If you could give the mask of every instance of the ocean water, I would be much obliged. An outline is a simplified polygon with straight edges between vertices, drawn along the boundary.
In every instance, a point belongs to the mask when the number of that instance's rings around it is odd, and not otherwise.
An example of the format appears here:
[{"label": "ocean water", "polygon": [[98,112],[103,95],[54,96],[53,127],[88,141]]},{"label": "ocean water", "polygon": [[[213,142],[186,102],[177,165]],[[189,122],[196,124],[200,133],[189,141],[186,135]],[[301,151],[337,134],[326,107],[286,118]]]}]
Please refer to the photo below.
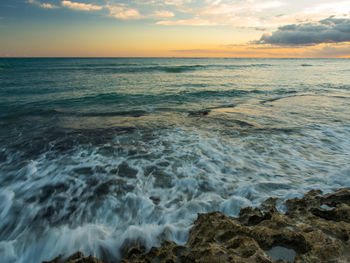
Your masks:
[{"label": "ocean water", "polygon": [[2,262],[36,263],[53,258],[60,254],[68,255],[78,250],[101,258],[106,262],[118,261],[131,245],[140,244],[149,249],[167,239],[180,243],[186,242],[189,230],[198,213],[218,210],[228,215],[237,216],[241,207],[258,205],[269,196],[280,197],[279,208],[283,211],[283,199],[302,196],[308,190],[317,188],[327,192],[350,185],[350,59],[228,59],[128,58],[65,59],[0,59],[0,257]]}]

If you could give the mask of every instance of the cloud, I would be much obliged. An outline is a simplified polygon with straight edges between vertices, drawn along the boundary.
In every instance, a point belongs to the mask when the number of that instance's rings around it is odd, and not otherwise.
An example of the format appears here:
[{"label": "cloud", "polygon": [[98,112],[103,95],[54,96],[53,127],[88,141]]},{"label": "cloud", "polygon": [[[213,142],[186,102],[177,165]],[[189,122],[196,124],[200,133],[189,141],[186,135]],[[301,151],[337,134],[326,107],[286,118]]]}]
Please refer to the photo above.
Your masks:
[{"label": "cloud", "polygon": [[346,45],[344,46],[339,46],[341,47],[333,46],[325,46],[320,50],[313,51],[319,56],[326,57],[350,57],[350,45]]},{"label": "cloud", "polygon": [[330,13],[338,16],[349,13],[350,11],[350,1],[346,0],[347,1],[334,1],[327,3],[320,3],[311,7],[303,9],[303,13],[307,15],[321,16],[325,17],[325,15],[329,16]]},{"label": "cloud", "polygon": [[155,11],[152,15],[151,13],[151,17],[158,18],[167,18],[176,16],[173,14],[175,13],[165,10],[158,10],[160,11]]},{"label": "cloud", "polygon": [[[271,10],[277,10],[287,4],[283,1],[271,0],[266,1],[260,0],[239,1],[225,0],[206,0],[204,1],[196,1],[196,4],[191,6],[189,5],[177,7],[177,11],[188,13],[192,15],[193,17],[185,19],[176,19],[169,21],[160,21],[156,24],[169,25],[201,25],[205,26],[210,25],[227,25],[241,27],[262,27],[265,23],[265,18],[261,18],[266,16],[266,12],[271,12]],[[179,2],[182,4],[186,1],[183,0],[169,0],[165,2],[169,4]]]},{"label": "cloud", "polygon": [[138,10],[127,6],[122,4],[115,6],[108,4],[107,4],[106,8],[109,9],[110,15],[111,16],[118,19],[125,19],[123,20],[130,19],[138,19],[142,18],[142,17]]},{"label": "cloud", "polygon": [[319,21],[327,18],[331,16],[331,15],[336,18],[340,18],[349,17],[350,13],[350,1],[348,0],[343,1],[336,1],[325,3],[319,3],[308,6],[305,3],[305,7],[297,11],[292,13],[288,12],[288,8],[283,14],[273,16],[265,20],[265,28],[271,28],[291,24],[297,24],[311,22]]},{"label": "cloud", "polygon": [[[324,19],[334,14],[337,18],[344,17],[344,14],[350,15],[350,0],[339,0],[331,3],[330,0],[310,1],[301,7],[299,1],[292,2],[291,0],[130,0],[126,1],[108,0],[95,0],[96,5],[93,2],[85,0],[56,0],[58,6],[46,2],[50,2],[53,0],[24,0],[30,3],[35,4],[43,8],[55,8],[62,7],[84,11],[98,11],[103,9],[109,17],[126,20],[129,19],[154,19],[158,25],[174,25],[207,26],[217,25],[224,26],[230,26],[238,28],[249,28],[259,30],[273,30],[283,25],[304,23]],[[47,1],[43,3],[40,1]]]},{"label": "cloud", "polygon": [[246,44],[241,45],[239,44],[228,45],[212,46],[208,48],[190,49],[184,49],[168,50],[175,55],[181,54],[181,56],[187,56],[191,57],[195,54],[196,56],[209,57],[225,56],[228,57],[281,57],[318,58],[350,58],[350,43],[342,43],[336,44],[332,43],[330,44],[323,44],[315,46],[294,46],[290,47],[282,46],[262,45]]},{"label": "cloud", "polygon": [[[107,9],[109,12],[109,16],[119,19],[139,19],[143,17],[139,12],[137,9],[128,7],[126,4],[123,4],[113,5],[109,3],[105,5],[95,5],[86,3],[82,3],[74,2],[67,0],[63,0],[61,3],[62,6],[75,10],[84,11],[96,11],[104,9]],[[166,17],[164,15],[165,13],[164,12],[162,17]],[[31,0],[29,1],[33,1],[35,0]]]},{"label": "cloud", "polygon": [[197,18],[199,17],[196,17],[194,18],[182,20],[168,20],[160,21],[156,22],[156,24],[163,25],[182,25],[199,26],[211,26],[218,25],[214,22],[212,22],[208,20]]},{"label": "cloud", "polygon": [[292,46],[315,45],[323,43],[333,43],[350,42],[350,19],[346,18],[341,19],[339,18],[333,18],[332,17],[313,23],[293,24],[280,27],[276,31],[271,34],[264,34],[258,42],[261,44],[265,44]]},{"label": "cloud", "polygon": [[50,8],[48,9],[58,8],[58,6],[53,5],[49,3],[41,3],[40,6],[44,8]]},{"label": "cloud", "polygon": [[[322,20],[332,15],[338,18],[346,17],[350,15],[350,0],[341,0],[334,2],[324,2],[327,0],[320,0],[319,3],[311,2],[313,3],[306,2],[301,8],[300,3],[284,0],[194,0],[190,1],[182,0],[167,0],[160,3],[159,0],[152,0],[153,5],[166,5],[170,8],[174,8],[177,12],[188,13],[186,18],[178,17],[176,12],[174,18],[170,20],[160,21],[156,24],[169,25],[201,25],[205,26],[210,25],[219,25],[230,26],[238,28],[249,28],[258,30],[269,30],[276,29],[283,25],[303,23]],[[178,2],[179,5],[169,6]]]},{"label": "cloud", "polygon": [[61,3],[62,6],[75,10],[86,11],[91,11],[100,10],[104,8],[104,6],[90,4],[74,2],[67,0],[63,0]]},{"label": "cloud", "polygon": [[180,6],[191,2],[191,0],[167,0],[163,2],[165,6],[166,5],[171,5]]},{"label": "cloud", "polygon": [[[181,56],[193,56],[193,55],[205,57],[218,57],[222,56],[229,57],[291,57],[291,54],[293,54],[294,50],[289,48],[288,49],[284,48],[271,48],[271,47],[264,49],[258,49],[254,46],[250,45],[243,44],[245,45],[238,45],[212,46],[211,48],[197,49],[191,49],[169,50],[175,54],[173,55],[181,54]],[[302,57],[302,52],[299,51],[300,57]],[[294,56],[298,57],[298,54],[294,54]]]},{"label": "cloud", "polygon": [[42,3],[36,0],[28,0],[29,3],[37,5],[43,8],[54,9],[54,8],[58,8],[58,6],[53,5],[49,3]]}]

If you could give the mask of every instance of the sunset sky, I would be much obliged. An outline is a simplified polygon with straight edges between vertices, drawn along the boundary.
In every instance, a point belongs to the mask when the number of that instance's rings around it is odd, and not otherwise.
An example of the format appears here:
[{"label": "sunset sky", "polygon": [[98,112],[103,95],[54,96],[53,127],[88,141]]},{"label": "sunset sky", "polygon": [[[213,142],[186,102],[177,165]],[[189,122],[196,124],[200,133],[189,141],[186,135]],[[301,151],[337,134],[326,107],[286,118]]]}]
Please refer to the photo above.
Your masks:
[{"label": "sunset sky", "polygon": [[131,0],[127,1],[101,0],[0,0],[0,57],[26,56],[33,57],[65,57],[185,57],[350,57],[350,0],[171,0]]}]

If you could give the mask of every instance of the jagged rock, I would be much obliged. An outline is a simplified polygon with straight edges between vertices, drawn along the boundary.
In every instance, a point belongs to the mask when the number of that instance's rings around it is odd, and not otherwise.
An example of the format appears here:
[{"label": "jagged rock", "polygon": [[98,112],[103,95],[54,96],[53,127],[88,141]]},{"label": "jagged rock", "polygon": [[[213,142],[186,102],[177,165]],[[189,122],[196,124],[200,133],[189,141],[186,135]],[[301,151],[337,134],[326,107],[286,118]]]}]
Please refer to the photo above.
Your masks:
[{"label": "jagged rock", "polygon": [[[240,211],[239,218],[226,216],[219,212],[215,212],[204,214],[198,214],[198,217],[190,231],[188,240],[185,245],[179,245],[173,242],[166,241],[159,247],[153,247],[148,253],[141,247],[130,248],[124,252],[125,257],[119,263],[194,263],[198,262],[209,263],[284,263],[288,262],[301,263],[343,263],[350,262],[350,188],[345,188],[329,194],[321,195],[321,191],[315,190],[310,191],[302,198],[297,198],[286,201],[287,210],[285,214],[279,213],[275,207],[276,198],[270,198],[263,202],[260,208],[245,208]],[[71,259],[76,261],[65,261],[65,263],[101,263],[96,259],[83,258],[82,253]],[[49,263],[59,263],[60,257]]]},{"label": "jagged rock", "polygon": [[[274,263],[291,262],[300,263],[304,262],[311,263],[331,262],[336,263],[350,262],[350,189],[341,189],[334,193],[321,195],[321,191],[315,190],[310,191],[301,199],[296,198],[286,201],[287,210],[286,214],[279,213],[275,207],[276,198],[269,198],[258,208],[242,208],[238,218],[226,216],[219,212],[214,212],[206,214],[199,214],[190,232],[188,241],[183,247],[171,242],[165,242],[161,247],[153,248],[147,253],[136,253],[126,256],[120,263],[134,262],[141,263],[150,262],[168,263],[211,262],[229,262]],[[328,205],[326,210],[323,205]]]},{"label": "jagged rock", "polygon": [[49,261],[42,261],[42,263],[58,263],[62,261],[61,258],[62,260],[62,255],[60,255],[55,258]]}]

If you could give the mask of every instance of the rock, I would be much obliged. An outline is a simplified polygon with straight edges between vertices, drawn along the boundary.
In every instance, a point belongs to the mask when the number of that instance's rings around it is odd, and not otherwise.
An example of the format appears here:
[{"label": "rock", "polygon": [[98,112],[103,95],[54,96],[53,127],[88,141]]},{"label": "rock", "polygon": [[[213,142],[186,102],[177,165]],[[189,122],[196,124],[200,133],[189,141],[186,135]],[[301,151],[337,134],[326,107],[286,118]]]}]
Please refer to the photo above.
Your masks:
[{"label": "rock", "polygon": [[[136,262],[140,263],[153,262],[165,263],[176,262],[186,263],[193,262],[239,262],[264,263],[291,262],[300,263],[304,262],[315,263],[325,262],[341,263],[350,262],[350,244],[349,240],[350,232],[350,189],[341,189],[334,193],[322,195],[320,191],[314,190],[310,191],[301,199],[296,198],[286,201],[287,210],[286,214],[279,213],[275,207],[276,198],[270,198],[263,202],[260,208],[247,207],[240,210],[239,218],[226,216],[219,212],[215,212],[204,214],[199,214],[190,232],[188,241],[183,247],[172,242],[165,242],[161,247],[153,248],[147,253],[136,253],[127,256],[119,263]],[[323,209],[324,205],[328,205],[331,209]]]},{"label": "rock", "polygon": [[61,258],[62,260],[62,255],[60,255],[55,258],[49,261],[42,261],[42,263],[58,263],[62,261]]},{"label": "rock", "polygon": [[[239,218],[230,217],[218,212],[214,212],[198,215],[193,227],[190,231],[188,240],[185,245],[179,245],[173,242],[166,241],[159,247],[153,247],[148,253],[143,247],[130,245],[124,248],[123,253],[124,257],[119,263],[194,263],[198,262],[209,263],[224,263],[228,262],[251,263],[284,263],[288,262],[301,263],[343,263],[350,262],[350,188],[345,188],[332,193],[323,195],[319,190],[311,190],[302,198],[296,198],[286,201],[287,210],[285,214],[279,213],[275,207],[276,198],[270,198],[263,202],[260,209],[248,207],[240,210]],[[101,261],[92,257],[85,258],[79,251],[63,263],[100,263]],[[60,263],[62,256],[46,263]]]},{"label": "rock", "polygon": [[196,117],[207,116],[210,112],[210,110],[205,110],[201,111],[191,112],[187,115],[194,117]]}]

